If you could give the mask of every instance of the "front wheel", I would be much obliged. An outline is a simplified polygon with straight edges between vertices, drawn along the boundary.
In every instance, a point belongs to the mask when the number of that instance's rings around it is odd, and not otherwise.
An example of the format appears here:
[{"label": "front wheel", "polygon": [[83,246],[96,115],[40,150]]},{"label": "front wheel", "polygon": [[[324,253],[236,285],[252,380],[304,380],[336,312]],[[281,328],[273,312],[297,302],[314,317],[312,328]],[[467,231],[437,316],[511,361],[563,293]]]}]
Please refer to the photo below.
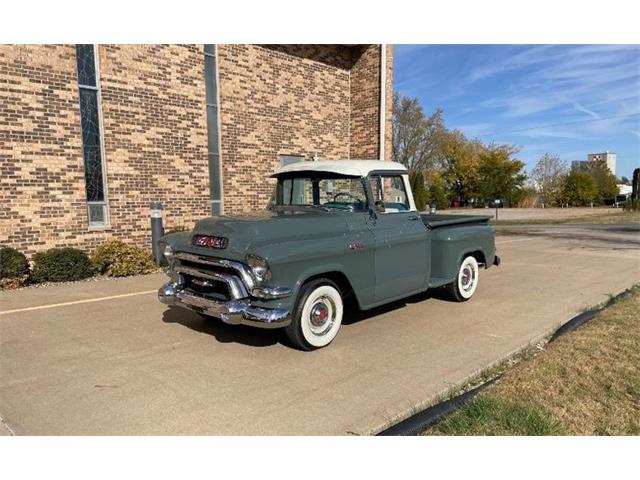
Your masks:
[{"label": "front wheel", "polygon": [[467,256],[462,261],[455,281],[448,285],[448,291],[453,300],[460,302],[468,301],[473,295],[477,289],[479,278],[479,266],[477,260],[472,256]]},{"label": "front wheel", "polygon": [[336,284],[327,279],[317,279],[306,284],[301,288],[290,325],[286,327],[285,331],[291,343],[298,349],[309,351],[327,346],[335,337],[341,325],[344,309],[343,300],[339,289]]}]

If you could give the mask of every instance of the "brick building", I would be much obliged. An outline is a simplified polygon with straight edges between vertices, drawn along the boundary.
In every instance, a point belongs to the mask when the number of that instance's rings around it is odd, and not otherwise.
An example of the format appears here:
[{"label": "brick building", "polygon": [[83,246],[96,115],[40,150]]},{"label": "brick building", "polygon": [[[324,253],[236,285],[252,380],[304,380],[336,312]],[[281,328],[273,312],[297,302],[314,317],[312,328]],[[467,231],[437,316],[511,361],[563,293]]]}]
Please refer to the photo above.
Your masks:
[{"label": "brick building", "polygon": [[9,244],[28,254],[55,246],[75,246],[88,250],[112,236],[149,247],[149,203],[157,200],[165,205],[165,227],[190,226],[198,219],[211,214],[235,214],[266,207],[273,185],[269,177],[282,163],[317,158],[391,159],[392,47],[379,45],[134,45],[41,45],[37,46],[0,46],[0,244]]}]

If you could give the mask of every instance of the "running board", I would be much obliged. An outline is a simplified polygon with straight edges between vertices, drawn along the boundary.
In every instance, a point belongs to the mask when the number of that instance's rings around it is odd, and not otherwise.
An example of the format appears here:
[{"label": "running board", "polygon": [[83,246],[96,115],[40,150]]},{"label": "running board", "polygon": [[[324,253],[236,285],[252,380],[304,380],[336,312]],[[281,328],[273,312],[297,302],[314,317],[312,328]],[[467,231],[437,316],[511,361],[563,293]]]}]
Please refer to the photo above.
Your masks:
[{"label": "running board", "polygon": [[436,277],[432,277],[429,282],[429,288],[437,288],[448,284],[453,282],[453,279],[442,278]]}]

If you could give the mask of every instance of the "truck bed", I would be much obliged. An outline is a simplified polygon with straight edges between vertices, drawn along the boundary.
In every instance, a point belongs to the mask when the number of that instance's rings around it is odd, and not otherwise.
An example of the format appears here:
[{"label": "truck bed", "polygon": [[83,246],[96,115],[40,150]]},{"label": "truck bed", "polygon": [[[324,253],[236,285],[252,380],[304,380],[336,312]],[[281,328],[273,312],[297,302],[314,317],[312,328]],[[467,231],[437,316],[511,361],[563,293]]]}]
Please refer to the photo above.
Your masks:
[{"label": "truck bed", "polygon": [[442,227],[474,223],[478,223],[487,224],[492,217],[484,215],[458,215],[436,214],[420,214],[422,221],[427,228],[434,229]]}]

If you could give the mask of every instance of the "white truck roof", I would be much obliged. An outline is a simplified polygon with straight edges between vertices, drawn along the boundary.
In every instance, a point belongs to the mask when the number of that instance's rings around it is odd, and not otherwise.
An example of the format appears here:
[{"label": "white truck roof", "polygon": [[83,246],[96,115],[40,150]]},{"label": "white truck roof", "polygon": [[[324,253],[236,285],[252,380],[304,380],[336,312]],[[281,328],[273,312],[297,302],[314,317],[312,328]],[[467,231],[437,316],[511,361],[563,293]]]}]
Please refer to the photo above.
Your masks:
[{"label": "white truck roof", "polygon": [[313,171],[334,173],[344,175],[365,177],[372,171],[400,171],[406,174],[407,170],[406,167],[400,163],[387,161],[375,160],[321,160],[319,161],[307,161],[292,163],[281,168],[274,176],[284,173],[290,172]]}]

